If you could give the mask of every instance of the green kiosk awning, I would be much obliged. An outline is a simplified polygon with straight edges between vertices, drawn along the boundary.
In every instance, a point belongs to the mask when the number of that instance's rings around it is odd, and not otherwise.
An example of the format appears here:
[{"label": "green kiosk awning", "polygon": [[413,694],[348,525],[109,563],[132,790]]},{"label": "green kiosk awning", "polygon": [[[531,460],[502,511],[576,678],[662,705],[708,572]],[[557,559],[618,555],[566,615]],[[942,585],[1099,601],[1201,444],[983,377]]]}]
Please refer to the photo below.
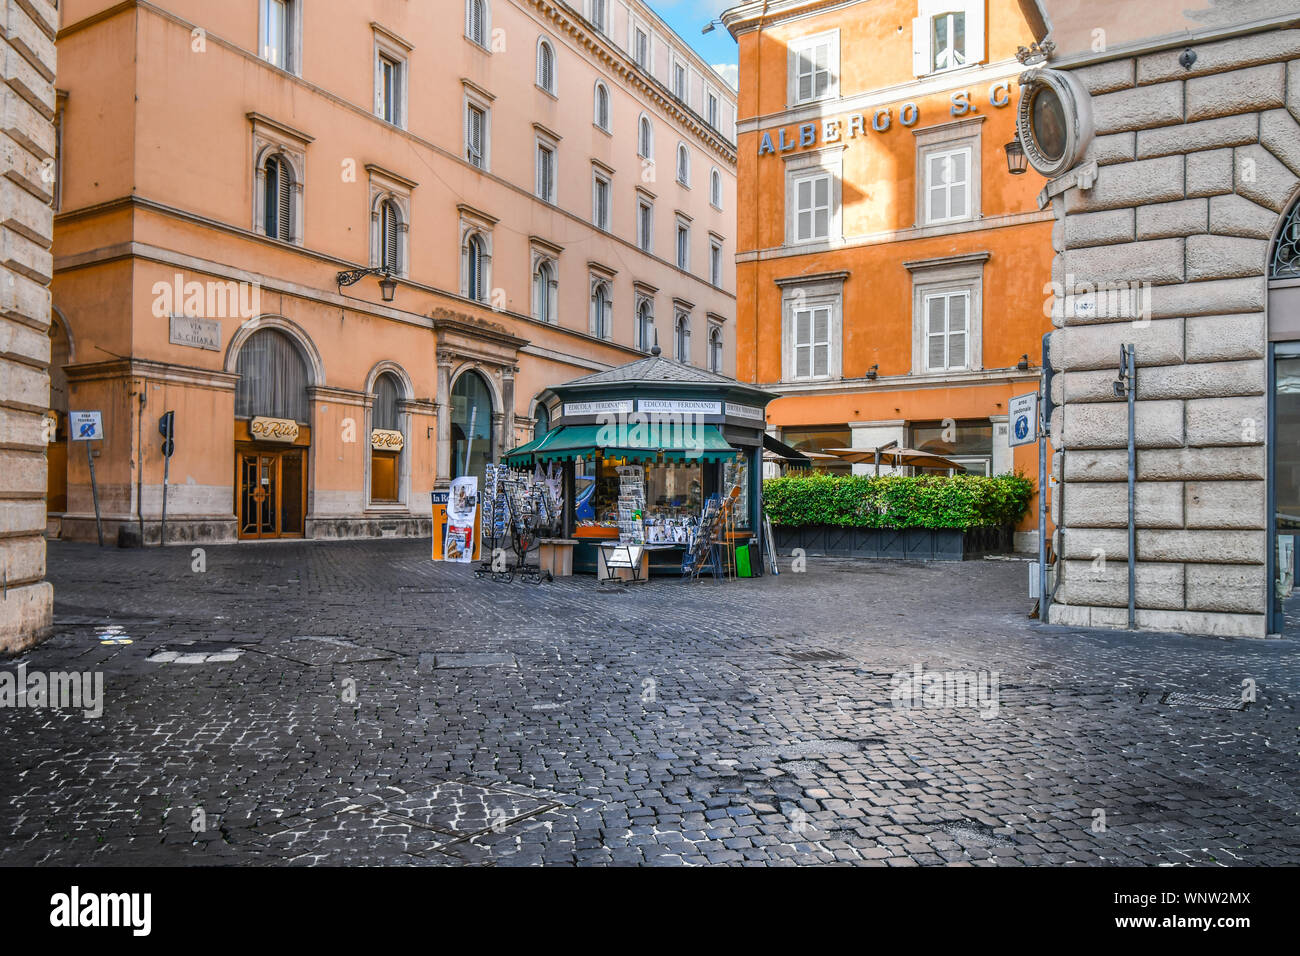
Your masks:
[{"label": "green kiosk awning", "polygon": [[625,458],[631,461],[657,460],[661,452],[665,460],[682,461],[720,461],[738,454],[715,425],[699,425],[686,427],[679,423],[664,424],[574,425],[556,427],[540,438],[511,450],[505,457],[511,467],[522,467],[538,462],[560,461],[594,457],[597,452],[608,458]]}]

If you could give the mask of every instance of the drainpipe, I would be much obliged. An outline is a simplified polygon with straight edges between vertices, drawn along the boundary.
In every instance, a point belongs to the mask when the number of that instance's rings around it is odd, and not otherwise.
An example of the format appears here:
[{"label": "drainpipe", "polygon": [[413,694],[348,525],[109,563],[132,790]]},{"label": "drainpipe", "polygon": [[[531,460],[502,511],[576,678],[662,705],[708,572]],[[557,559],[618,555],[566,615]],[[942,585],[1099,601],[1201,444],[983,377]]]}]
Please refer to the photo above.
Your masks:
[{"label": "drainpipe", "polygon": [[1118,379],[1113,383],[1116,397],[1127,397],[1127,470],[1128,492],[1127,536],[1128,594],[1128,628],[1136,629],[1135,582],[1135,481],[1136,475],[1135,456],[1135,348],[1133,344],[1121,345],[1121,360]]},{"label": "drainpipe", "polygon": [[137,477],[137,515],[140,538],[140,547],[144,548],[144,531],[142,507],[143,465],[144,448],[142,437],[142,429],[143,417],[146,405],[147,385],[147,380],[142,380],[140,386],[137,422],[137,450],[136,455]]}]

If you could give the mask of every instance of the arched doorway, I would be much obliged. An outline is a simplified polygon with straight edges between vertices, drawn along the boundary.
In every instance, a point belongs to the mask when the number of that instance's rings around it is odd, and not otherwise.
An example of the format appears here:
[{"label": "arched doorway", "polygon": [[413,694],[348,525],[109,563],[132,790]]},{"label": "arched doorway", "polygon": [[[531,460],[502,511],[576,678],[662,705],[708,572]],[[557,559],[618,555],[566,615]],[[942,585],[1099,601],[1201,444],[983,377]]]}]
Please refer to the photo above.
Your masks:
[{"label": "arched doorway", "polygon": [[1295,586],[1300,569],[1300,199],[1295,200],[1286,213],[1269,255],[1268,282],[1268,341],[1270,382],[1267,510],[1269,531],[1268,574],[1269,633],[1300,631],[1300,593]]},{"label": "arched doorway", "polygon": [[492,420],[493,405],[491,391],[484,377],[474,370],[467,370],[455,380],[452,390],[452,445],[451,478],[472,475],[478,477],[481,488],[485,475],[485,465],[493,460],[494,434]]},{"label": "arched doorway", "polygon": [[252,334],[238,351],[236,370],[239,376],[235,399],[236,508],[238,537],[245,540],[304,536],[307,493],[307,451],[310,445],[310,403],[307,389],[311,381],[307,363],[294,339],[276,329],[262,329]]},{"label": "arched doorway", "polygon": [[546,405],[539,401],[536,404],[533,435],[533,441],[542,437],[550,430],[550,413]]}]

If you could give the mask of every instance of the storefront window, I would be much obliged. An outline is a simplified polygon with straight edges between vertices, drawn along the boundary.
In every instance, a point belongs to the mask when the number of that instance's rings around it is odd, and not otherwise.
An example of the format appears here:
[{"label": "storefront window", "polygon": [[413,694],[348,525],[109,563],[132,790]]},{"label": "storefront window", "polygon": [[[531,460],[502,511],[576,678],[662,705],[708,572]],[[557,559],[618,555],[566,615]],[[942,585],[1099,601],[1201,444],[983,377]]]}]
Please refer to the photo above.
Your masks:
[{"label": "storefront window", "polygon": [[308,375],[306,366],[296,345],[283,333],[273,329],[263,329],[254,333],[241,347],[237,360],[236,370],[240,377],[236,387],[235,414],[237,418],[269,417],[293,420],[302,423],[309,423]]},{"label": "storefront window", "polygon": [[401,433],[400,414],[398,405],[401,388],[395,376],[389,373],[381,373],[374,382],[375,398],[372,414],[371,457],[371,500],[379,502],[395,502],[399,500],[400,464],[401,450],[393,435],[384,433]]},{"label": "storefront window", "polygon": [[[950,421],[925,423],[912,426],[910,447],[952,459],[962,466],[967,473],[979,475],[990,475],[992,464],[993,426],[988,420]],[[937,473],[947,474],[946,469]]]},{"label": "storefront window", "polygon": [[550,415],[545,405],[538,404],[536,411],[536,415],[533,436],[534,440],[542,437],[550,430]]},{"label": "storefront window", "polygon": [[[833,428],[782,429],[781,441],[798,451],[822,452],[830,448],[852,448],[852,435],[849,427]],[[851,474],[851,464],[842,460],[813,459],[813,469],[820,472],[844,475]]]},{"label": "storefront window", "polygon": [[[452,392],[452,447],[451,478],[469,475],[478,477],[481,488],[484,482],[485,466],[492,459],[493,452],[492,405],[490,391],[482,376],[473,371],[467,371],[456,380]],[[466,461],[467,448],[469,452],[468,467]]]},{"label": "storefront window", "polygon": [[1300,357],[1285,356],[1282,352],[1297,350],[1297,346],[1287,343],[1277,345],[1278,355],[1275,363],[1274,410],[1274,459],[1275,519],[1273,596],[1275,613],[1281,614],[1286,603],[1293,596],[1297,564],[1296,542],[1300,532]]}]

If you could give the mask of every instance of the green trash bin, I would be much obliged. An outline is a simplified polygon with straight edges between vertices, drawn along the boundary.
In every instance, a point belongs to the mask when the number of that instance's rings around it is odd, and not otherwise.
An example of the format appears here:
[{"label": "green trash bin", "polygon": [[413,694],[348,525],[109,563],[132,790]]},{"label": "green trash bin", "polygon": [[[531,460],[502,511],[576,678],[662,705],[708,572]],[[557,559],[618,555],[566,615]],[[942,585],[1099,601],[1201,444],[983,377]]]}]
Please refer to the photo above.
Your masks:
[{"label": "green trash bin", "polygon": [[736,563],[738,576],[742,578],[749,578],[753,576],[752,574],[750,556],[750,545],[743,545],[736,548]]}]

